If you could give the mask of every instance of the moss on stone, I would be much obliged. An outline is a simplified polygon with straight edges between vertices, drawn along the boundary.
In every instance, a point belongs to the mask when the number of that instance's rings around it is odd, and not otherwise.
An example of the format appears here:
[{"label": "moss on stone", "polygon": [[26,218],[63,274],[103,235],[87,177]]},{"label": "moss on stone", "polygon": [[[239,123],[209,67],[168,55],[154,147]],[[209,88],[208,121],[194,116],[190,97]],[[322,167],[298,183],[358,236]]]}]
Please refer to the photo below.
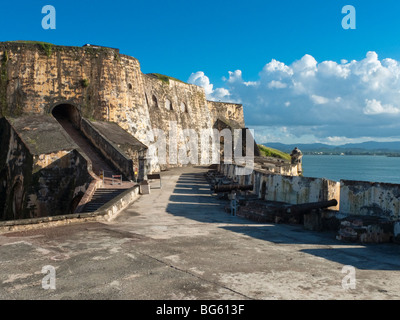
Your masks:
[{"label": "moss on stone", "polygon": [[168,76],[156,73],[151,73],[148,75],[156,77],[158,79],[167,84],[169,84],[169,80],[172,80],[183,83],[186,83],[178,79]]},{"label": "moss on stone", "polygon": [[89,79],[86,78],[81,80],[81,84],[83,88],[87,88],[90,84]]},{"label": "moss on stone", "polygon": [[39,47],[43,50],[49,59],[52,54],[53,44],[42,42],[38,44],[41,46]]}]

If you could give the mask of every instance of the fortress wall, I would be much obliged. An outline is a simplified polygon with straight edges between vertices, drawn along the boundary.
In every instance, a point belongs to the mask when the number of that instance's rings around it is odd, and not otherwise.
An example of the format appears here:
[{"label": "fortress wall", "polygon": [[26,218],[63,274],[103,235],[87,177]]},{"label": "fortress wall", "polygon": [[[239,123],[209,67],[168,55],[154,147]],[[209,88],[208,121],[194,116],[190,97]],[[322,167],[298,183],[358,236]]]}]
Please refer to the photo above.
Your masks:
[{"label": "fortress wall", "polygon": [[[254,170],[247,176],[237,175],[237,168],[240,167],[234,164],[220,164],[220,172],[226,176],[242,184],[253,183],[253,193],[263,200],[285,202],[291,204],[299,204],[324,201],[334,199],[340,202],[340,183],[322,178],[312,178],[297,176],[286,176],[279,174],[270,174]],[[338,210],[340,206],[336,206],[329,209]]]},{"label": "fortress wall", "polygon": [[245,126],[243,110],[243,106],[240,104],[229,103],[223,102],[207,101],[207,105],[213,118],[213,123],[218,119],[222,120],[232,127],[240,128],[244,128]]},{"label": "fortress wall", "polygon": [[[199,140],[202,129],[211,129],[218,118],[222,119],[234,128],[244,127],[243,109],[241,105],[207,101],[203,88],[166,77],[158,77],[142,74],[138,60],[132,57],[120,54],[118,49],[99,47],[72,47],[45,45],[38,43],[30,44],[15,42],[0,43],[0,94],[1,116],[11,116],[16,117],[29,114],[48,114],[58,104],[73,104],[80,112],[81,116],[89,119],[115,122],[147,146],[154,142],[154,128],[161,130],[166,134],[167,142],[170,129],[176,127],[178,135],[185,129],[192,129]],[[169,148],[167,148],[166,164],[161,167],[180,165],[169,157]],[[191,163],[199,162],[200,157],[191,152],[183,151],[188,155],[192,154]],[[159,170],[158,159],[154,157],[151,170]],[[185,141],[178,139],[177,148],[184,150]],[[201,155],[201,144],[197,142],[197,153]],[[172,111],[166,108],[168,101],[172,104]]]},{"label": "fortress wall", "polygon": [[108,48],[51,46],[51,51],[45,51],[40,44],[6,43],[0,43],[1,73],[8,83],[2,82],[2,86],[6,85],[6,105],[2,106],[3,114],[15,116],[35,113],[44,114],[49,112],[51,108],[57,104],[69,102],[77,106],[84,117],[110,121],[125,121],[122,110],[141,107],[143,102],[142,85],[140,74],[140,66],[137,59],[119,54],[119,50]]},{"label": "fortress wall", "polygon": [[33,156],[23,142],[16,132],[4,117],[0,121],[0,136],[2,139],[0,162],[0,181],[1,185],[0,190],[0,220],[5,220],[26,218],[26,199],[25,195],[26,191],[30,186],[32,179]]},{"label": "fortress wall", "polygon": [[[74,206],[86,189],[91,180],[88,170],[89,162],[78,152],[71,148],[69,142],[64,142],[65,148],[60,147],[59,151],[43,153],[34,147],[37,143],[33,135],[23,136],[20,128],[10,124],[9,120],[5,118],[0,118],[0,137],[2,141],[2,155],[0,161],[0,220],[13,220],[69,213],[73,212]],[[50,141],[59,141],[64,137],[58,132],[59,138],[47,135]]]},{"label": "fortress wall", "polygon": [[101,102],[104,112],[103,119],[107,121],[112,121],[118,123],[121,127],[129,132],[141,142],[146,144],[149,130],[151,130],[151,125],[149,111],[145,101],[143,76],[141,72],[139,63],[136,59],[123,55],[119,55],[118,62],[118,66],[117,71],[111,64],[106,64],[103,71],[104,77],[103,82],[113,84],[110,86],[103,85],[101,89]]},{"label": "fortress wall", "polygon": [[400,185],[396,184],[371,182],[357,181],[341,180],[341,199],[340,204],[341,212],[347,214],[360,216],[365,215],[386,218],[390,220],[399,220],[400,216]]},{"label": "fortress wall", "polygon": [[[197,158],[193,152],[193,158],[188,159],[188,161],[200,161],[199,156],[201,152],[200,139],[201,130],[212,127],[212,116],[207,107],[205,94],[203,89],[197,86],[170,79],[164,81],[149,75],[143,75],[145,87],[145,93],[146,105],[149,111],[151,123],[151,128],[161,130],[165,135],[167,142],[167,154],[166,161],[168,166],[182,165],[181,161],[175,161],[174,157],[170,153],[173,147],[169,145],[169,139],[176,136],[176,151],[183,150],[188,150],[190,146],[185,144],[184,139],[180,136],[185,129],[187,133],[192,129],[193,137],[199,141],[196,144]],[[153,137],[149,136],[150,140]]]},{"label": "fortress wall", "polygon": [[[29,214],[28,218],[33,218],[73,213],[81,198],[88,187],[92,179],[88,171],[88,162],[77,150],[63,151],[53,154],[34,155],[33,164],[35,169],[32,176],[32,182],[26,192],[26,210]],[[39,166],[42,169],[38,170]]]},{"label": "fortress wall", "polygon": [[[96,148],[102,153],[103,157],[113,164],[119,170],[123,173],[128,180],[134,180],[134,167],[133,160],[127,157],[127,155],[118,148],[117,148],[105,137],[88,121],[83,118],[81,124],[81,129],[84,133],[89,139]],[[140,164],[136,163],[135,165],[137,166]],[[136,156],[135,160],[139,158]]]}]

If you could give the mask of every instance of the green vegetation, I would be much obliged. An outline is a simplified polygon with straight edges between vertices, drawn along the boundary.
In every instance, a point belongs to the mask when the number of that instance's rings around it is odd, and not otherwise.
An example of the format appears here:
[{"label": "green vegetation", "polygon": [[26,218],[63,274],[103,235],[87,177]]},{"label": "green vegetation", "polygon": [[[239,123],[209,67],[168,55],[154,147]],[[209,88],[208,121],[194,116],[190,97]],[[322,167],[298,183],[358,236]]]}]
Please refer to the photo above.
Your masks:
[{"label": "green vegetation", "polygon": [[49,58],[52,54],[53,44],[41,41],[20,40],[19,40],[17,41],[9,41],[7,42],[14,43],[18,43],[27,44],[38,45],[43,51],[47,56]]},{"label": "green vegetation", "polygon": [[82,87],[87,88],[90,84],[89,80],[85,78],[86,79],[82,79],[81,82]]},{"label": "green vegetation", "polygon": [[88,55],[94,58],[95,58],[101,55],[106,55],[110,53],[112,51],[114,55],[114,60],[120,61],[120,58],[119,53],[114,50],[115,49],[105,47],[97,46],[85,46],[84,48],[84,52]]},{"label": "green vegetation", "polygon": [[121,61],[120,54],[115,51],[114,54],[114,60],[118,61],[119,63]]},{"label": "green vegetation", "polygon": [[15,43],[32,44],[37,44],[41,45],[43,44],[48,45],[52,45],[53,47],[53,44],[45,42],[40,41],[18,40],[16,41],[8,41],[6,42]]},{"label": "green vegetation", "polygon": [[172,80],[177,81],[182,83],[186,83],[178,79],[168,76],[156,73],[151,73],[148,75],[151,75],[157,78],[167,84],[169,84],[169,80]]},{"label": "green vegetation", "polygon": [[45,42],[41,43],[40,42],[40,46],[47,56],[49,59],[52,54],[52,50],[53,44],[47,43],[43,43]]},{"label": "green vegetation", "polygon": [[290,161],[290,155],[286,153],[279,150],[267,147],[259,144],[258,146],[260,151],[261,155],[267,157],[271,157],[278,158]]}]

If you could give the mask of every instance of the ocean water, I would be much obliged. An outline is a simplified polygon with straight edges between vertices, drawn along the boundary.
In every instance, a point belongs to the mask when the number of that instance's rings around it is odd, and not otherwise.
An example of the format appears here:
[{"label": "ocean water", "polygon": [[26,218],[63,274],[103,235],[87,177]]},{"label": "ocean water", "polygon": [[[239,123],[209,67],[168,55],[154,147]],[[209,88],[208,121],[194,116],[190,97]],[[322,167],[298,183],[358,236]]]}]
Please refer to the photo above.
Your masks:
[{"label": "ocean water", "polygon": [[382,182],[400,184],[400,157],[372,156],[342,155],[304,155],[302,160],[303,166],[303,175],[307,177],[325,178],[336,181],[345,180],[354,180],[361,181]]}]

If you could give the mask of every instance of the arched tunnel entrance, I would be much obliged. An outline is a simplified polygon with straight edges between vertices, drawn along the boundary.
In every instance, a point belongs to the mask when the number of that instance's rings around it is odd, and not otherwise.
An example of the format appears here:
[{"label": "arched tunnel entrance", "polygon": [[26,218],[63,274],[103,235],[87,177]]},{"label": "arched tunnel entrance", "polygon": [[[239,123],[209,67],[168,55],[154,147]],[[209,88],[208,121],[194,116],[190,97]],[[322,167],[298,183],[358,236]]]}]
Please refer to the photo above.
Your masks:
[{"label": "arched tunnel entrance", "polygon": [[55,106],[52,110],[52,114],[61,124],[67,121],[68,121],[73,124],[75,128],[80,128],[80,123],[81,117],[79,112],[77,108],[74,106],[70,104],[62,104]]},{"label": "arched tunnel entrance", "polygon": [[97,176],[101,175],[103,171],[114,172],[118,172],[104,157],[100,151],[93,144],[84,133],[81,129],[81,116],[79,110],[74,105],[68,104],[59,104],[53,108],[51,112],[54,117],[74,141],[91,161],[92,165],[92,170]]},{"label": "arched tunnel entrance", "polygon": [[[79,151],[84,153],[90,160],[92,167],[92,172],[100,178],[103,182],[101,187],[97,188],[83,208],[79,209],[82,212],[91,212],[96,210],[109,201],[114,198],[128,188],[134,185],[130,182],[122,182],[122,174],[107,156],[107,152],[104,151],[101,144],[96,146],[96,140],[97,136],[89,128],[89,121],[82,118],[77,107],[67,103],[56,105],[51,111],[51,113],[80,149]],[[74,212],[84,194],[82,193],[73,198],[70,204],[70,213]]]}]

